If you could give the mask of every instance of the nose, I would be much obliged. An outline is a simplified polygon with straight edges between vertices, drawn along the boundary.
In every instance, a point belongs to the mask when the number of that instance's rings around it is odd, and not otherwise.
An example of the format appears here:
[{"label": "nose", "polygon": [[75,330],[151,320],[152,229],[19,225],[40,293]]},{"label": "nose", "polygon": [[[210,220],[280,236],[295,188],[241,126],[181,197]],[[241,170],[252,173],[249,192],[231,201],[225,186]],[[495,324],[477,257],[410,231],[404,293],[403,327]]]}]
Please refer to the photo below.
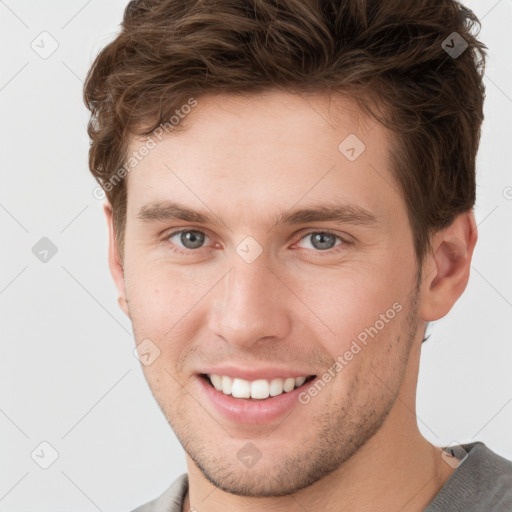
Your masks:
[{"label": "nose", "polygon": [[269,267],[267,258],[263,254],[255,261],[248,263],[236,255],[230,271],[215,290],[212,307],[210,311],[209,324],[210,332],[232,345],[247,349],[264,339],[276,341],[287,337],[291,329],[292,324],[291,313],[293,307],[291,294],[276,275],[276,271]]}]

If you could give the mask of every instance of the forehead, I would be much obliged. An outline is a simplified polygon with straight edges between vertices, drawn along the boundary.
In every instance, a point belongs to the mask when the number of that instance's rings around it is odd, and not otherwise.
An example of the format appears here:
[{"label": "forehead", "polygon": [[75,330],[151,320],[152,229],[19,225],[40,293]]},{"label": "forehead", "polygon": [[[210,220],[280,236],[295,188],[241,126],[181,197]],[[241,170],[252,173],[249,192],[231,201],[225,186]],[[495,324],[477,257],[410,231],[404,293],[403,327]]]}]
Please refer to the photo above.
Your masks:
[{"label": "forehead", "polygon": [[267,212],[274,220],[278,213],[299,203],[303,206],[324,202],[332,204],[341,201],[356,203],[377,214],[391,214],[393,210],[404,209],[398,188],[389,168],[389,152],[390,135],[381,125],[363,115],[351,99],[341,96],[302,95],[280,92],[269,92],[252,96],[222,95],[197,98],[197,106],[183,118],[184,130],[171,132],[162,136],[151,136],[151,141],[133,137],[130,142],[129,155],[137,154],[144,145],[151,147],[128,175],[128,214],[135,216],[145,204],[156,201],[175,200],[203,210],[210,205],[238,215],[239,220],[248,223],[256,212]]}]

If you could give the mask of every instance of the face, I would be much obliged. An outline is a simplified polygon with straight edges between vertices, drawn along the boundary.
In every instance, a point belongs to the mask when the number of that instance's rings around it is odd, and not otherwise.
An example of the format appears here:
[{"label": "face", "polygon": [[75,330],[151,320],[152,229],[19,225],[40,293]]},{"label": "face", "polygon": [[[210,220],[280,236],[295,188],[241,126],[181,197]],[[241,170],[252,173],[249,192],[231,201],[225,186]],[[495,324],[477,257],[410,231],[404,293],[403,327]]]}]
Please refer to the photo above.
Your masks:
[{"label": "face", "polygon": [[[128,199],[124,254],[124,281],[128,309],[136,339],[145,354],[144,373],[157,401],[187,453],[210,482],[231,493],[249,496],[281,496],[305,487],[337,469],[374,435],[391,411],[403,381],[412,342],[418,340],[417,283],[418,271],[405,204],[389,168],[389,136],[381,126],[365,119],[348,99],[271,92],[250,97],[221,96],[201,98],[186,120],[187,130],[163,137],[127,177]],[[132,139],[130,153],[144,145],[140,140]]]}]

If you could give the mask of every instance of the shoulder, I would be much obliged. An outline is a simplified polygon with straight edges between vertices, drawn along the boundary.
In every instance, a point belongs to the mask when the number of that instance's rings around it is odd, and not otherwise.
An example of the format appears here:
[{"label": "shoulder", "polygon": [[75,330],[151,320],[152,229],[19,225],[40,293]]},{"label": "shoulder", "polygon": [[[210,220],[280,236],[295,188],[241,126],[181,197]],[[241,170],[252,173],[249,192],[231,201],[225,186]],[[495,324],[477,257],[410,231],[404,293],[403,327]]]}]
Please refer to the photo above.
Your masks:
[{"label": "shoulder", "polygon": [[460,445],[466,455],[426,510],[426,512],[447,512],[463,510],[467,512],[475,512],[485,510],[489,512],[507,512],[512,510],[512,461],[500,456],[481,442]]},{"label": "shoulder", "polygon": [[134,509],[132,512],[182,512],[183,502],[186,493],[188,489],[188,477],[187,473],[184,473],[175,480],[170,487],[166,489],[162,495],[155,499]]}]

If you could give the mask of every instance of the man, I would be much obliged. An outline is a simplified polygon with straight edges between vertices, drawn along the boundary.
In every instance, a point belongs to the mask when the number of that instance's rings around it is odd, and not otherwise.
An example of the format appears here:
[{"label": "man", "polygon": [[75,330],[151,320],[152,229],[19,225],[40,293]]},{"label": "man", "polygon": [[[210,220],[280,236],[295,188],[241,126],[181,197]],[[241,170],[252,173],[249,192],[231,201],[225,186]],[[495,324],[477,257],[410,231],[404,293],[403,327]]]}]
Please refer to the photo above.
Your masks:
[{"label": "man", "polygon": [[473,35],[474,15],[454,1],[315,1],[144,0],[128,4],[119,36],[97,56],[85,83],[85,100],[90,112],[90,169],[107,194],[105,212],[110,232],[109,262],[123,311],[130,317],[145,374],[157,402],[185,450],[188,470],[162,496],[137,511],[394,511],[512,510],[512,464],[478,442],[441,450],[420,435],[414,410],[420,353],[427,324],[446,315],[466,288],[477,231],[473,211],[475,196],[475,161],[483,115],[485,46]]}]

